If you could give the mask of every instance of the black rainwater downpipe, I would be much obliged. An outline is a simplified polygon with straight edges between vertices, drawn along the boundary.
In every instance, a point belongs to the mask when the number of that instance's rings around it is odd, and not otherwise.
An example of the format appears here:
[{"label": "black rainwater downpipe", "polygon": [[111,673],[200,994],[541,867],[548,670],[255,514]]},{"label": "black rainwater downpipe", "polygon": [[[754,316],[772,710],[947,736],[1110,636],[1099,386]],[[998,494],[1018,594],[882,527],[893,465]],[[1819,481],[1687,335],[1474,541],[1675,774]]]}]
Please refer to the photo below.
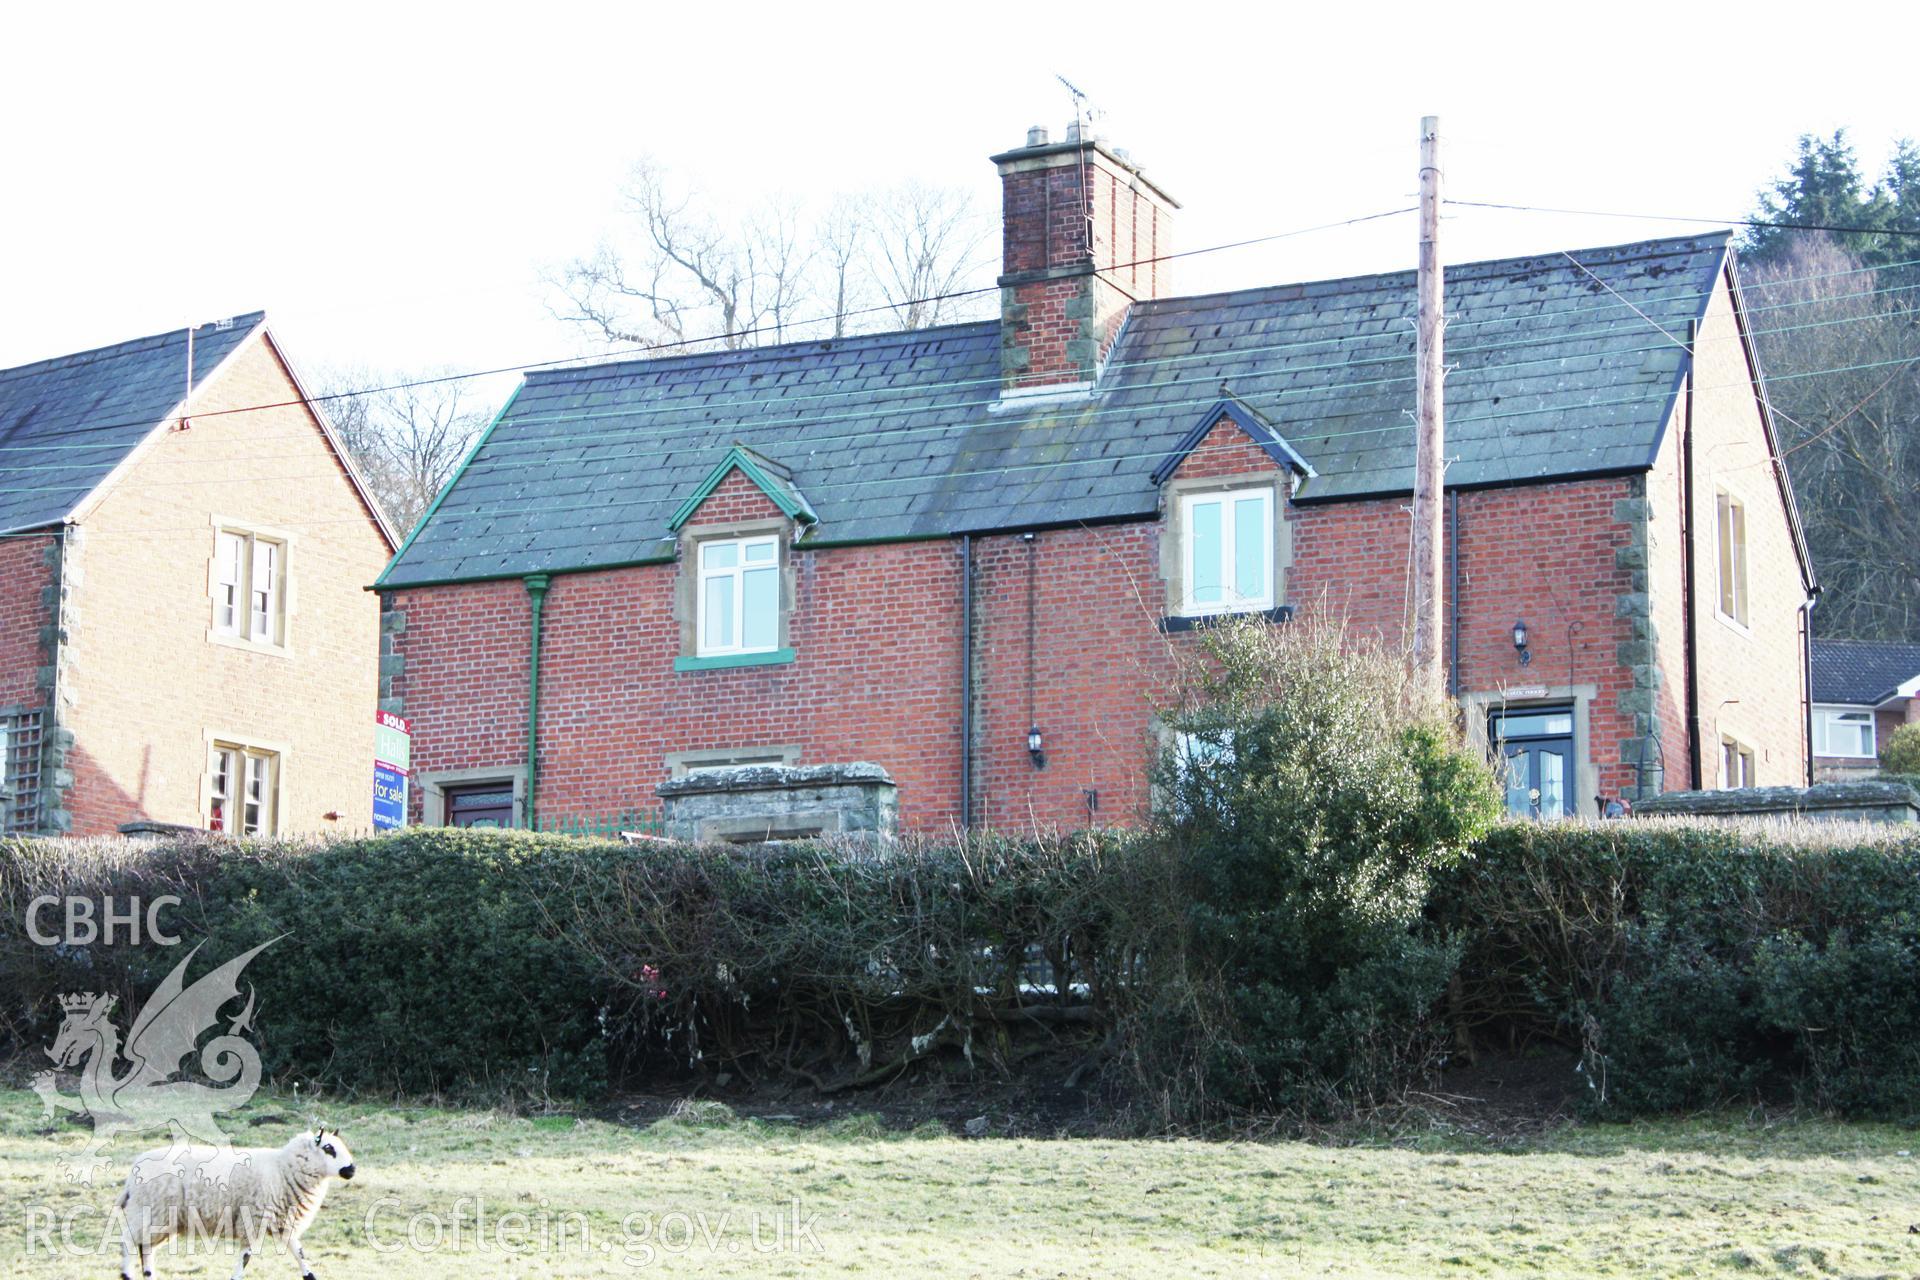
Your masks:
[{"label": "black rainwater downpipe", "polygon": [[1701,790],[1703,783],[1703,756],[1698,665],[1698,617],[1694,445],[1694,388],[1697,377],[1692,355],[1697,339],[1697,323],[1689,321],[1687,343],[1689,364],[1686,383],[1681,444],[1682,458],[1682,498],[1685,533],[1683,540],[1683,589],[1685,600],[1684,643],[1685,649],[1689,784],[1691,790]]},{"label": "black rainwater downpipe", "polygon": [[1460,662],[1460,628],[1461,612],[1460,589],[1460,532],[1459,491],[1450,488],[1447,492],[1448,508],[1447,553],[1448,579],[1446,587],[1449,605],[1448,639],[1449,661],[1448,691],[1450,696],[1457,699],[1461,691]]},{"label": "black rainwater downpipe", "polygon": [[1820,588],[1815,585],[1800,608],[1802,618],[1803,664],[1803,729],[1805,745],[1804,785],[1811,787],[1815,782],[1813,713],[1812,688],[1812,614],[1820,594]]},{"label": "black rainwater downpipe", "polygon": [[960,801],[959,807],[960,825],[963,830],[970,826],[972,786],[973,694],[972,687],[973,655],[973,534],[961,535],[961,597],[962,619],[961,653],[962,665],[960,688],[961,698]]},{"label": "black rainwater downpipe", "polygon": [[550,576],[546,574],[531,574],[523,580],[530,599],[530,647],[527,730],[527,778],[525,804],[525,817],[528,830],[537,830],[536,801],[538,770],[537,739],[540,656],[544,605],[547,591],[550,585]]}]

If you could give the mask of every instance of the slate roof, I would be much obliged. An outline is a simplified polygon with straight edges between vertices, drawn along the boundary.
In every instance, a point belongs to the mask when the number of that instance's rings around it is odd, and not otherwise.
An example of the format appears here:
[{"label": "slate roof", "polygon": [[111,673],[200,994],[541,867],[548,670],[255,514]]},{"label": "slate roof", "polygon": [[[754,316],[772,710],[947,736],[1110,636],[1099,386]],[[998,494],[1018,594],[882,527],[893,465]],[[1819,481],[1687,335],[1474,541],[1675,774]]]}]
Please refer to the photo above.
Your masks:
[{"label": "slate roof", "polygon": [[[1298,502],[1409,492],[1413,462],[1415,274],[1404,272],[1144,302],[1134,306],[1093,395],[1071,400],[1000,399],[998,321],[821,342],[541,371],[528,376],[483,443],[381,580],[391,586],[632,563],[671,556],[667,522],[735,443],[783,464],[820,516],[807,542],[866,541],[1153,516],[1159,496],[1152,475],[1210,407],[1229,396],[1269,423],[1312,467]],[[1554,254],[1448,267],[1447,483],[1471,488],[1650,468],[1683,364],[1675,336],[1703,313],[1729,250],[1723,233],[1577,251]]]},{"label": "slate roof", "polygon": [[[59,523],[178,405],[186,390],[187,330],[183,329],[0,371],[0,532],[38,528]],[[194,332],[195,383],[201,382],[265,320],[263,312],[234,318],[227,329],[207,324]]]},{"label": "slate roof", "polygon": [[1815,702],[1872,706],[1886,700],[1903,684],[1920,675],[1920,645],[1820,639],[1813,640],[1811,685]]}]

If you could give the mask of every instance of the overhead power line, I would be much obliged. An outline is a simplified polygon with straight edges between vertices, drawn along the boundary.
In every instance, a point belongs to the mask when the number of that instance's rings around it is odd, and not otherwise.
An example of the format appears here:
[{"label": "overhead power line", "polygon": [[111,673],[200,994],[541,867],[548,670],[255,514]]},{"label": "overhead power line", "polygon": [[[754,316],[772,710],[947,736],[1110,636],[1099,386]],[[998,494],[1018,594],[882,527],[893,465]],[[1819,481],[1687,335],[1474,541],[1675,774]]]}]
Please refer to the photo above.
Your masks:
[{"label": "overhead power line", "polygon": [[1514,203],[1449,199],[1447,203],[1452,206],[1573,216],[1603,217],[1653,221],[1704,223],[1752,228],[1851,234],[1882,235],[1904,238],[1920,238],[1920,230],[1772,220],[1656,214],[1619,211],[1537,206]]},{"label": "overhead power line", "polygon": [[[1575,315],[1618,311],[1619,303],[1606,302],[1548,311],[1518,312],[1510,315],[1456,320],[1449,325],[1450,332],[1501,324],[1533,323]],[[1750,317],[1769,311],[1835,303],[1853,299],[1920,290],[1920,282],[1841,294],[1748,306],[1743,310]],[[530,370],[564,362],[555,361],[513,366],[467,374],[445,375],[415,383],[398,383],[385,387],[361,388],[312,397],[308,403],[351,398],[435,382],[487,376],[516,369]],[[1240,348],[1233,354],[1270,354],[1282,351],[1378,341],[1378,335],[1357,334]],[[1217,353],[1193,353],[1181,356],[1110,362],[1105,375],[1109,379],[1126,370],[1176,362],[1204,361],[1218,358]],[[1766,289],[1871,272],[1877,268],[1855,268],[1782,277],[1766,282]],[[102,444],[68,442],[30,445],[0,445],[0,452],[38,452],[46,450],[97,450],[121,447],[118,443]],[[634,406],[600,412],[567,415],[582,421],[597,417],[626,417],[679,411],[681,406],[668,404],[657,406]],[[965,386],[1000,386],[1001,378],[997,376],[917,384],[901,393],[919,394]],[[301,406],[303,402],[291,399],[194,413],[196,419]],[[1648,304],[1705,300],[1713,291],[1687,291],[1644,296],[1641,301]],[[145,419],[91,425],[68,432],[68,436],[101,431],[150,427],[155,424]],[[1594,330],[1583,334],[1559,335],[1553,339],[1490,344],[1478,347],[1454,348],[1456,352],[1530,346],[1535,341],[1559,341],[1568,336],[1599,336],[1607,330]],[[783,402],[820,399],[843,399],[860,393],[828,389],[821,392],[784,395]],[[760,403],[756,401],[706,402],[704,408],[724,407],[728,403]],[[1886,265],[1890,268],[1920,265],[1920,258]],[[1634,322],[1623,316],[1609,323],[1609,329]],[[279,439],[306,439],[303,432]],[[1370,215],[1357,221],[1392,215]],[[1303,234],[1312,228],[1279,236]],[[794,423],[804,423],[809,419],[797,418]],[[1780,329],[1756,332],[1784,332]]]},{"label": "overhead power line", "polygon": [[[876,425],[880,419],[930,412],[956,413],[997,404],[997,398],[928,404],[921,402],[756,422],[757,429],[805,432],[783,438],[758,440],[758,447],[820,446],[884,436],[891,440],[952,433],[962,426],[952,420],[919,427]],[[666,442],[677,436],[710,436],[716,427],[706,420],[681,425],[588,430],[562,434],[547,433],[523,439],[492,439],[488,466],[493,473],[547,465],[543,456],[515,457],[511,454],[563,448],[580,448],[584,455],[575,461],[614,461],[586,456],[586,450],[629,448],[643,442]],[[1235,375],[1234,386],[1270,407],[1287,397],[1355,392],[1412,381],[1412,372],[1399,372],[1380,377],[1255,391],[1252,385],[1273,378],[1296,378],[1302,374],[1350,367],[1346,360],[1312,364],[1279,365]],[[1173,410],[1213,404],[1220,398],[1218,373],[1163,378],[1129,388],[1134,391],[1205,388],[1196,398],[1157,401],[1151,409]],[[687,407],[670,407],[522,415],[512,420],[518,425],[562,423],[604,418],[623,419]],[[1454,350],[1455,355],[1559,345],[1570,339],[1594,336],[1588,332]],[[1559,362],[1564,356],[1555,355],[1470,365],[1475,374],[1488,375]],[[1748,330],[1744,337],[1871,321],[1899,313],[1879,312],[1769,330]],[[64,470],[97,470],[97,466],[85,463],[8,466],[0,461],[0,477]],[[1683,345],[1662,329],[1659,342],[1608,351],[1610,358],[1621,359]],[[0,487],[0,493],[65,493],[85,486],[51,481],[37,486]],[[1142,407],[1128,403],[1093,407],[1080,411],[1085,418],[1138,414]],[[1353,434],[1371,434],[1383,429],[1366,428],[1351,432],[1300,434],[1300,441],[1327,441]],[[1857,367],[1778,374],[1775,381],[1827,373],[1857,371]],[[233,478],[280,481],[320,478],[320,473]],[[1695,344],[1741,340],[1739,331],[1698,337]],[[150,484],[166,486],[206,484],[205,475],[179,480],[154,480]],[[857,428],[833,434],[804,430],[839,423],[859,424]],[[226,458],[223,463],[282,461],[272,454]],[[1636,314],[1611,327],[1645,328],[1647,322]],[[197,459],[154,459],[204,469],[205,461]],[[724,402],[695,405],[703,412],[726,407]]]},{"label": "overhead power line", "polygon": [[[625,357],[645,357],[665,351],[708,346],[717,342],[775,334],[855,316],[898,311],[912,307],[1000,291],[999,284],[952,291],[852,310],[841,314],[741,328],[701,337],[635,345],[589,356],[565,356],[457,373],[436,375],[375,386],[268,403],[194,412],[191,416],[198,419],[318,403],[582,363],[614,363]],[[1096,275],[1152,264],[1259,245],[1397,216],[1415,211],[1412,206],[1209,246],[1136,259],[1094,270]],[[88,426],[82,430],[102,430],[153,425],[140,420]]]},{"label": "overhead power line", "polygon": [[[1620,407],[1666,399],[1670,389],[1663,387],[1638,395],[1543,404],[1529,408],[1456,415],[1451,420],[1457,424],[1505,420],[1600,407]],[[1164,450],[1058,459],[939,473],[942,479],[1044,472],[1057,469],[1153,459],[1164,456]],[[1769,382],[1893,367],[1897,370],[1920,361],[1920,355],[1796,373],[1770,378]],[[649,499],[613,498],[581,503],[542,506],[543,513],[606,512],[653,501]],[[808,482],[808,491],[907,484],[921,477],[891,476],[843,480],[821,479]],[[1342,432],[1301,433],[1294,442],[1304,444],[1365,435],[1412,430],[1405,421]],[[450,518],[491,518],[526,514],[525,504],[478,507],[444,513]],[[98,531],[124,535],[147,536],[175,533],[199,536],[205,532],[204,524]],[[1696,387],[1697,392],[1750,389],[1750,380]],[[364,516],[346,519],[285,522],[298,527],[364,522]],[[0,540],[55,536],[44,529],[0,534]],[[1189,401],[1162,402],[1152,407],[1161,409],[1213,403],[1211,396]],[[1202,446],[1195,453],[1239,447],[1235,445]],[[294,480],[302,477],[257,477],[261,480]],[[38,490],[0,490],[4,492],[34,492]],[[1346,383],[1322,390],[1340,390]]]},{"label": "overhead power line", "polygon": [[[782,407],[799,401],[868,398],[857,408],[760,421],[755,426],[794,429],[851,421],[863,424],[858,436],[897,432],[902,437],[952,426],[896,428],[876,424],[886,418],[937,409],[948,412],[998,404],[998,396],[930,405],[924,399],[935,392],[999,386],[997,376],[915,384],[862,392],[833,391],[780,397]],[[603,409],[521,413],[512,419],[519,426],[612,421],[624,424],[615,429],[589,429],[563,435],[547,433],[528,440],[495,439],[495,450],[572,445],[593,448],[712,431],[710,421],[658,428],[631,426],[636,420],[685,413],[690,406],[678,401]],[[1605,327],[1555,333],[1551,336],[1453,347],[1455,355],[1511,351],[1615,335],[1624,328],[1640,329],[1644,322],[1637,314],[1609,321]],[[1747,328],[1745,337],[1758,337],[1881,320],[1905,314],[1899,310],[1878,310],[1867,313],[1769,328]],[[1351,366],[1353,361],[1345,358],[1316,363],[1279,364],[1237,375],[1237,385]],[[1110,381],[1124,371],[1219,361],[1220,352],[1203,352],[1111,364],[1106,375]],[[1348,341],[1343,338],[1233,348],[1229,354],[1240,359]],[[97,462],[9,465],[0,456],[0,474],[64,470],[97,471]],[[1154,388],[1219,383],[1218,373],[1207,372],[1191,377],[1175,377],[1152,382]],[[0,446],[0,452],[78,449],[93,452],[115,447],[106,444],[62,445]],[[694,407],[704,413],[736,406],[762,408],[764,399],[702,400]],[[1618,358],[1680,344],[1668,334],[1666,343],[1612,350],[1609,354]],[[773,443],[828,444],[852,436],[813,435]],[[278,461],[282,454],[228,455],[222,462]],[[1474,366],[1483,372],[1514,368],[1541,361],[1520,360]],[[1847,295],[1850,299],[1920,289],[1917,284]],[[1698,343],[1737,341],[1744,335],[1732,331],[1699,337]],[[202,458],[154,459],[155,463],[205,468]],[[1401,380],[1390,377],[1341,385],[1354,388]],[[1747,307],[1748,318],[1779,307]],[[272,438],[311,441],[309,433]],[[1366,363],[1405,358],[1396,354]],[[1379,335],[1361,335],[1377,343]],[[1613,305],[1590,310],[1618,310]]]},{"label": "overhead power line", "polygon": [[[1643,394],[1452,416],[1453,424],[1503,421],[1581,409],[1615,407],[1663,402],[1670,397],[1670,387],[1662,386]],[[936,473],[939,480],[1048,471],[1068,467],[1094,466],[1124,461],[1149,461],[1165,457],[1165,449],[1136,453],[1102,453],[1082,458],[1065,458]],[[1412,423],[1401,421],[1386,425],[1341,432],[1303,432],[1289,440],[1301,448],[1319,441],[1393,432],[1412,432]],[[540,513],[606,512],[625,507],[652,504],[658,499],[614,498],[562,505],[542,504]],[[897,485],[923,478],[899,475],[845,480],[813,479],[804,486],[807,491]],[[441,519],[493,518],[525,514],[529,508],[524,505],[478,507],[442,512]],[[1916,356],[1788,375],[1771,381],[1912,364]],[[1748,379],[1696,388],[1697,392],[1752,388]],[[1195,448],[1198,455],[1213,449],[1236,449],[1236,444]],[[1204,398],[1185,403],[1204,406],[1213,400]],[[1178,406],[1163,402],[1152,407],[1158,409]]]}]

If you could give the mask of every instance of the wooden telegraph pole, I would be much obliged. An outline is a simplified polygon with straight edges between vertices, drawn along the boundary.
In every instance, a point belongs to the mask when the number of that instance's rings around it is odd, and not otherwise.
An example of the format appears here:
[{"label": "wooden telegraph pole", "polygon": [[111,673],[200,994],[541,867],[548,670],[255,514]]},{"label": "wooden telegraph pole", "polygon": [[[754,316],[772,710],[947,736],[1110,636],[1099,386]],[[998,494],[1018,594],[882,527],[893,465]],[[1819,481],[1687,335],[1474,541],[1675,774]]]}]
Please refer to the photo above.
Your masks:
[{"label": "wooden telegraph pole", "polygon": [[1442,270],[1438,247],[1441,182],[1437,117],[1424,117],[1421,123],[1420,232],[1417,285],[1417,414],[1412,543],[1413,605],[1412,660],[1418,682],[1436,697],[1444,692],[1441,617],[1442,597],[1443,379],[1443,305]]}]

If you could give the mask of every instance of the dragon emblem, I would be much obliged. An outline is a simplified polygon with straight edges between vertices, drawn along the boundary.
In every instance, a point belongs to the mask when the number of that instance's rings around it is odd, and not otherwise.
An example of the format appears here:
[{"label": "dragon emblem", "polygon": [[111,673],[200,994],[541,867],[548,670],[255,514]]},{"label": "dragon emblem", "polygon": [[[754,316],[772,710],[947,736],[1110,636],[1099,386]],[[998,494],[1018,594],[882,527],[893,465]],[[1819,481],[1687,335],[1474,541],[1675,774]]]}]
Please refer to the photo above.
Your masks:
[{"label": "dragon emblem", "polygon": [[[168,975],[134,1018],[123,1046],[111,1014],[117,999],[109,994],[79,993],[62,996],[63,1022],[48,1055],[56,1065],[35,1075],[32,1084],[49,1116],[64,1110],[91,1118],[93,1135],[68,1163],[67,1180],[89,1183],[106,1160],[103,1152],[118,1134],[170,1129],[173,1143],[199,1143],[230,1151],[232,1143],[213,1118],[244,1105],[258,1089],[262,1068],[256,1047],[241,1034],[251,1029],[255,999],[249,986],[245,1007],[228,1021],[226,1031],[201,1044],[201,1037],[221,1022],[221,1009],[240,996],[238,980],[244,966],[278,938],[259,945],[187,985],[184,974],[200,947],[196,946]],[[60,1069],[78,1070],[78,1095],[61,1093],[58,1080]],[[177,1078],[197,1053],[200,1071],[215,1084]]]}]

